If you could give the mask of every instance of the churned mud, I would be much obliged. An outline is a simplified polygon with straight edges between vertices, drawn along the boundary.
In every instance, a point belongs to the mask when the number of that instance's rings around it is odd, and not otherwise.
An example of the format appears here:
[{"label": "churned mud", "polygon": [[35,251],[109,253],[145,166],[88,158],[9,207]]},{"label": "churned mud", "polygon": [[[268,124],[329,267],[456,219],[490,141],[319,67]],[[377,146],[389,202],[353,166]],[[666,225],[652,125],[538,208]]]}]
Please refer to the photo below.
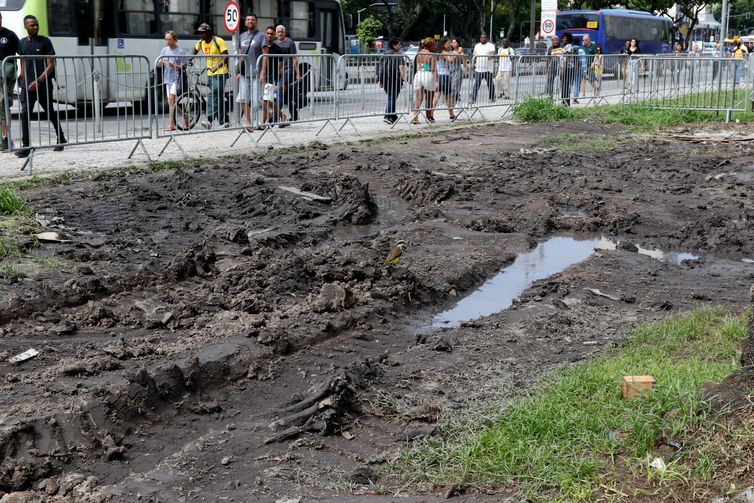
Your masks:
[{"label": "churned mud", "polygon": [[[550,368],[584,359],[622,341],[633,326],[702,304],[745,306],[754,271],[754,170],[751,143],[688,142],[666,135],[638,136],[617,125],[553,124],[541,126],[483,126],[370,145],[325,146],[243,160],[219,160],[181,171],[166,170],[138,176],[110,173],[97,178],[22,192],[40,221],[63,240],[40,245],[53,267],[6,268],[0,285],[0,493],[14,493],[14,501],[94,502],[121,501],[433,501],[446,499],[447,487],[414,487],[391,477],[385,468],[413,441],[427,435],[443,435],[439,421],[531,384]],[[455,487],[463,501],[501,501],[516,494],[512,488],[481,492]],[[407,243],[399,264],[382,268],[388,250],[400,239]],[[15,366],[8,358],[32,348],[41,354]]]}]

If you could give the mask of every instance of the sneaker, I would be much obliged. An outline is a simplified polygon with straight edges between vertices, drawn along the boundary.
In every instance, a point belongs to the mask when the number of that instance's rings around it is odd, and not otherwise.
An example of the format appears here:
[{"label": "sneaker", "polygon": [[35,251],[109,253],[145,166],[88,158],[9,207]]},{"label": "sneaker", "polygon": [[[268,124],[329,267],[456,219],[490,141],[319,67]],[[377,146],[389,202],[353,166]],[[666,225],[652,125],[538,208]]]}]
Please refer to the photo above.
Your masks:
[{"label": "sneaker", "polygon": [[8,150],[9,146],[7,137],[2,137],[2,139],[0,145],[0,149],[3,150]]},{"label": "sneaker", "polygon": [[392,120],[388,118],[384,118],[383,121],[385,124],[392,125],[393,123],[393,121]]},{"label": "sneaker", "polygon": [[575,104],[579,104],[579,100],[578,99],[574,99],[571,101]]},{"label": "sneaker", "polygon": [[26,158],[30,155],[31,149],[29,148],[24,148],[13,153],[20,158]]},{"label": "sneaker", "polygon": [[206,120],[202,120],[200,125],[206,129],[210,129],[211,127],[211,122],[210,122]]},{"label": "sneaker", "polygon": [[53,148],[53,151],[58,152],[65,150],[63,144],[67,144],[67,140],[64,138],[63,138],[58,141],[59,144]]},{"label": "sneaker", "polygon": [[228,122],[226,122],[222,124],[223,129],[224,128],[228,128],[230,127],[230,123]]}]

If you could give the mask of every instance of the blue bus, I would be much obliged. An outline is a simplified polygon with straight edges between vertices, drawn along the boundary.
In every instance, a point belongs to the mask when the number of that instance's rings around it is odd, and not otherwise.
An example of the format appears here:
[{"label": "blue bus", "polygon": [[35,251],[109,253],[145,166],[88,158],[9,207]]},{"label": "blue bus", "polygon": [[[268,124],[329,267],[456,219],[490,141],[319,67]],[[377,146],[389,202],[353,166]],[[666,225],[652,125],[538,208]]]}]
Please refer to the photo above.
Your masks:
[{"label": "blue bus", "polygon": [[557,14],[556,35],[560,38],[564,32],[571,32],[575,41],[580,43],[582,35],[589,34],[592,41],[601,46],[604,54],[617,54],[624,46],[626,40],[636,37],[642,54],[660,54],[672,52],[673,34],[673,22],[668,18],[655,16],[648,12],[622,9],[603,9],[601,10],[584,10],[562,11]]}]

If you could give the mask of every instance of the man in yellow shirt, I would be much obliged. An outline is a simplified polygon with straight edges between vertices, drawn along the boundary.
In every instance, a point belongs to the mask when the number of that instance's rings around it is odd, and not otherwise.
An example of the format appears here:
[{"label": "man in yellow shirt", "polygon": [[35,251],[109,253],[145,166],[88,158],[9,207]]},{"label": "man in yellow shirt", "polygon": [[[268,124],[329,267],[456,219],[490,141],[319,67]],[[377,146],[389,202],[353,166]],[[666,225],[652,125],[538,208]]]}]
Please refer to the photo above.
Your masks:
[{"label": "man in yellow shirt", "polygon": [[734,66],[734,83],[737,87],[741,87],[739,80],[742,73],[745,67],[745,63],[748,56],[748,50],[746,46],[742,44],[742,40],[738,39],[735,46],[733,50]]},{"label": "man in yellow shirt", "polygon": [[206,23],[201,23],[197,29],[201,39],[195,46],[192,53],[196,54],[200,53],[207,56],[206,61],[208,77],[209,93],[207,97],[207,121],[203,121],[202,125],[206,128],[211,127],[212,121],[216,119],[223,127],[229,127],[229,113],[225,98],[225,87],[229,71],[227,61],[228,50],[223,38],[214,36],[211,27]]}]

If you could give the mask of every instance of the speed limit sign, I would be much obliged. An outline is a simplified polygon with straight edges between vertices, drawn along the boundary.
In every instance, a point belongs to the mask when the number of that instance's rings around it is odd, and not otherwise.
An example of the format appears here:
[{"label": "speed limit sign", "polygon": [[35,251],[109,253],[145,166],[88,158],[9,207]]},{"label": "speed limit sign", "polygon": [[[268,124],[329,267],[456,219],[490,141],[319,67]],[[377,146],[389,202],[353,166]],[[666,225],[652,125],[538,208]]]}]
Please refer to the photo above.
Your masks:
[{"label": "speed limit sign", "polygon": [[225,7],[224,16],[224,22],[226,30],[230,33],[234,33],[238,30],[240,22],[240,8],[238,4],[234,1],[229,1]]}]

